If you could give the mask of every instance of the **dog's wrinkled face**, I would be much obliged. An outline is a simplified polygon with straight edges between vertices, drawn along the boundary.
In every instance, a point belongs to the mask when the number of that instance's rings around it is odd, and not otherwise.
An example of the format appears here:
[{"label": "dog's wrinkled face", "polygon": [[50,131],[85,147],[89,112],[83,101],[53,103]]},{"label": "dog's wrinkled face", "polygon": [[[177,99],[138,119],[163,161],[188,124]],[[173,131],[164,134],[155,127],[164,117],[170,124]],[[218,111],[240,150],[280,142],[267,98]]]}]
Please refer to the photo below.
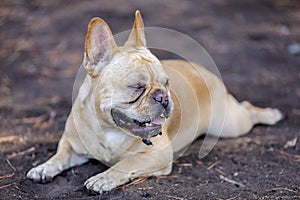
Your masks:
[{"label": "dog's wrinkled face", "polygon": [[104,69],[99,79],[100,89],[99,94],[100,102],[100,109],[110,112],[113,120],[116,125],[125,130],[144,139],[148,139],[160,133],[164,122],[165,118],[169,117],[173,105],[168,88],[168,78],[161,65],[158,59],[150,53],[150,51],[143,47],[141,48],[135,49],[116,54],[109,65]]},{"label": "dog's wrinkled face", "polygon": [[117,47],[113,39],[113,37],[108,26],[105,22],[98,18],[90,23],[86,39],[86,45],[85,58],[83,64],[86,69],[96,83],[96,87],[94,91],[96,103],[96,110],[99,110],[101,119],[129,133],[133,134],[142,138],[145,144],[151,144],[149,139],[161,133],[165,119],[169,117],[173,108],[173,103],[170,97],[169,84],[168,76],[164,71],[160,62],[146,47],[146,43],[144,33],[142,20],[139,14],[135,18],[135,23],[128,40],[123,47]]}]

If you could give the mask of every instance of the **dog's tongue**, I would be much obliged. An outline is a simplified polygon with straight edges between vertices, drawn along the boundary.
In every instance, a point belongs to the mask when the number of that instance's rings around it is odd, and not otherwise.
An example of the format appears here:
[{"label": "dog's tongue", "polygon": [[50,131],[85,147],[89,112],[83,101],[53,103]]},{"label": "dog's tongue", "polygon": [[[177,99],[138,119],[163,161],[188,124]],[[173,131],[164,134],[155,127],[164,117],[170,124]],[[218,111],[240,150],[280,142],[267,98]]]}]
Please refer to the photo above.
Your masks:
[{"label": "dog's tongue", "polygon": [[151,120],[151,124],[157,125],[161,125],[165,122],[165,118],[161,117],[159,117],[157,118],[152,121]]}]

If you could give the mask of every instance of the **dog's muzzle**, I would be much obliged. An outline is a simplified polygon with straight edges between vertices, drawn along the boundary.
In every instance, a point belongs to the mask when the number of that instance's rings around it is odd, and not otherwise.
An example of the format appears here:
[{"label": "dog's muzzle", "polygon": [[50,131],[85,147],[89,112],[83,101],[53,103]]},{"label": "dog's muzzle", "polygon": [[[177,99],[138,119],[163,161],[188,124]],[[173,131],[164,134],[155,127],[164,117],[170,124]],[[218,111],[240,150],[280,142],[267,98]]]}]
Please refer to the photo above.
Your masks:
[{"label": "dog's muzzle", "polygon": [[152,143],[150,140],[151,137],[154,137],[161,133],[163,124],[165,121],[165,116],[162,114],[156,118],[150,121],[148,121],[142,122],[135,119],[130,118],[119,110],[117,109],[112,109],[111,112],[112,117],[116,125],[125,130],[143,139],[142,141],[147,145],[152,145]]}]

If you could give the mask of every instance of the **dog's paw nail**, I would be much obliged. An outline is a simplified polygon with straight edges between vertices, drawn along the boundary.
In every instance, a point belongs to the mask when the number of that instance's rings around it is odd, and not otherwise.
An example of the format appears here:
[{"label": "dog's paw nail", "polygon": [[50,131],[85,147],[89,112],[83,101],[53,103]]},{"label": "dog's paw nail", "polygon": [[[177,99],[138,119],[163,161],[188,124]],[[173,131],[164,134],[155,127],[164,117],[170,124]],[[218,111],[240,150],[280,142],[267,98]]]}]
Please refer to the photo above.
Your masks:
[{"label": "dog's paw nail", "polygon": [[53,178],[50,176],[46,176],[42,178],[41,182],[44,183],[48,183],[53,181]]},{"label": "dog's paw nail", "polygon": [[90,195],[94,196],[100,194],[92,189],[85,187],[84,188],[85,192],[89,195]]}]

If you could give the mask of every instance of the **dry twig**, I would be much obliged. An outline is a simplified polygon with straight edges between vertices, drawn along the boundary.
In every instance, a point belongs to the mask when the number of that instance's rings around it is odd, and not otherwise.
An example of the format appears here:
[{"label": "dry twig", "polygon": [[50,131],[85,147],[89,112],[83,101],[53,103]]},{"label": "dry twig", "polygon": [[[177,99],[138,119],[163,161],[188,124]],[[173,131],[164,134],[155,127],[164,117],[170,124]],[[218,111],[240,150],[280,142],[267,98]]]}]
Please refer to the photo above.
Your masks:
[{"label": "dry twig", "polygon": [[225,172],[224,172],[218,168],[214,168],[215,171],[220,174],[225,176],[226,175]]},{"label": "dry twig", "polygon": [[286,148],[295,147],[296,146],[297,140],[299,138],[296,137],[291,140],[287,141],[285,145],[284,146],[285,150]]},{"label": "dry twig", "polygon": [[217,161],[211,164],[207,167],[207,170],[209,170],[213,168],[215,166],[220,162],[220,161],[221,160]]},{"label": "dry twig", "polygon": [[9,159],[6,159],[7,162],[9,166],[10,166],[13,171],[16,171],[16,169],[11,163]]},{"label": "dry twig", "polygon": [[184,200],[184,198],[174,196],[168,195],[164,195],[167,197],[180,200]]},{"label": "dry twig", "polygon": [[203,165],[203,162],[201,161],[196,161],[196,164],[199,165]]},{"label": "dry twig", "polygon": [[10,174],[7,174],[0,176],[0,179],[4,179],[9,178],[15,175],[14,174],[14,173]]},{"label": "dry twig", "polygon": [[276,151],[285,156],[294,158],[296,162],[300,162],[300,155],[290,154],[281,150],[276,150]]},{"label": "dry twig", "polygon": [[182,163],[178,164],[178,166],[188,167],[192,167],[192,163]]},{"label": "dry twig", "polygon": [[0,186],[0,189],[6,188],[11,186],[14,185],[15,182],[11,183],[6,185]]},{"label": "dry twig", "polygon": [[19,140],[20,139],[16,136],[6,136],[4,137],[0,137],[0,143],[15,142]]},{"label": "dry twig", "polygon": [[156,177],[159,179],[170,178],[179,178],[177,177],[179,176],[175,175],[166,176],[163,175],[161,176]]},{"label": "dry twig", "polygon": [[[36,117],[32,117],[26,118],[21,119],[21,123],[28,124],[33,124],[33,128],[36,129],[46,129],[50,127],[54,124],[54,120],[56,116],[56,112],[54,111],[49,112],[51,113],[46,113],[42,115]],[[45,120],[49,117],[49,120],[45,121]]]},{"label": "dry twig", "polygon": [[48,117],[48,113],[46,113],[37,117],[33,117],[25,118],[21,119],[21,123],[28,124],[34,124],[39,123],[46,119]]},{"label": "dry twig", "polygon": [[138,188],[138,190],[150,190],[154,188],[155,187],[149,187],[145,188]]},{"label": "dry twig", "polygon": [[7,160],[15,157],[20,156],[21,156],[25,154],[29,153],[35,150],[35,147],[32,147],[28,149],[20,152],[16,153],[15,152],[7,156],[8,159],[6,160],[8,161],[10,160]]},{"label": "dry twig", "polygon": [[272,191],[283,190],[295,193],[296,193],[298,192],[288,188],[273,188],[267,191]]},{"label": "dry twig", "polygon": [[228,178],[222,175],[219,175],[220,179],[221,179],[227,182],[241,187],[245,187],[245,185],[241,183]]},{"label": "dry twig", "polygon": [[[233,200],[239,197],[241,195],[239,194],[235,196],[230,198],[226,198],[226,200]],[[217,198],[217,200],[224,200],[221,198]]]},{"label": "dry twig", "polygon": [[150,178],[151,177],[144,177],[136,179],[135,180],[123,186],[123,188],[128,187],[130,186],[139,184]]}]

